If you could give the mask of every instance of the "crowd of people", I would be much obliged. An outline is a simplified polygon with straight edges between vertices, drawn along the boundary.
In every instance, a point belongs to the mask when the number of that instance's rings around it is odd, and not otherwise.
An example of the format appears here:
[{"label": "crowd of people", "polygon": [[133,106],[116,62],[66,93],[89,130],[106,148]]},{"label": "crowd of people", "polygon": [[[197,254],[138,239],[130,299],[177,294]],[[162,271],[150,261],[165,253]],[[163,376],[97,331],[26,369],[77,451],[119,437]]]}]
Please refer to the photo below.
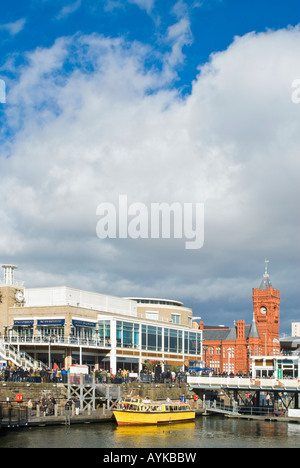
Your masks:
[{"label": "crowd of people", "polygon": [[67,383],[69,369],[60,369],[58,368],[50,369],[30,368],[16,367],[13,366],[9,367],[8,366],[3,368],[0,372],[0,381],[9,382],[17,382],[40,383]]},{"label": "crowd of people", "polygon": [[[149,383],[153,382],[158,383],[181,383],[186,381],[187,372],[177,372],[169,370],[162,372],[152,372],[144,370],[139,373],[137,372],[132,372],[127,369],[119,369],[114,375],[110,370],[98,369],[90,370],[90,375],[94,373],[96,383],[113,384],[128,383],[132,381],[140,381],[145,383]],[[60,368],[56,366],[52,369],[28,368],[10,366],[0,369],[0,381],[9,382],[47,383],[67,383],[70,369]]]}]

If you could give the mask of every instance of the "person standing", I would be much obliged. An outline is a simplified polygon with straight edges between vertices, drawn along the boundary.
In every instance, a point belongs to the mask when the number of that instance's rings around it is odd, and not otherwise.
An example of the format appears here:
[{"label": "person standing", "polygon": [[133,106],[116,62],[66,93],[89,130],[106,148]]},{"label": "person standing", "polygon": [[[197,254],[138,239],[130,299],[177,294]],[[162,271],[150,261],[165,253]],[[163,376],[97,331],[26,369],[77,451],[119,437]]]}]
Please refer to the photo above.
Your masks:
[{"label": "person standing", "polygon": [[32,399],[29,399],[27,406],[28,408],[28,419],[30,420],[32,416],[32,410],[33,406]]},{"label": "person standing", "polygon": [[66,402],[65,407],[65,423],[66,425],[70,425],[71,418],[72,404],[72,400],[70,399]]},{"label": "person standing", "polygon": [[79,416],[80,412],[79,414],[80,410],[80,400],[78,397],[75,401],[75,412],[76,416]]}]

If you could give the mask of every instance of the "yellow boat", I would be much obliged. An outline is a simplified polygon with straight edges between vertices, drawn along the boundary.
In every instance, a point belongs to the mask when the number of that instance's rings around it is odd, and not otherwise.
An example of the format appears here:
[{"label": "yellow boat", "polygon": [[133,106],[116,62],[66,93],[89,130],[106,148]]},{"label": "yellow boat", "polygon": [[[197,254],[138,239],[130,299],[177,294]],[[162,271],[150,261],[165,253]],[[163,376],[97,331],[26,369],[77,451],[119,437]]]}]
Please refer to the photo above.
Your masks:
[{"label": "yellow boat", "polygon": [[195,418],[195,413],[191,408],[189,404],[180,402],[173,402],[165,401],[153,402],[147,399],[143,399],[138,396],[123,396],[119,401],[116,407],[113,411],[115,417],[118,425],[147,425],[166,424],[184,422],[192,422]]}]

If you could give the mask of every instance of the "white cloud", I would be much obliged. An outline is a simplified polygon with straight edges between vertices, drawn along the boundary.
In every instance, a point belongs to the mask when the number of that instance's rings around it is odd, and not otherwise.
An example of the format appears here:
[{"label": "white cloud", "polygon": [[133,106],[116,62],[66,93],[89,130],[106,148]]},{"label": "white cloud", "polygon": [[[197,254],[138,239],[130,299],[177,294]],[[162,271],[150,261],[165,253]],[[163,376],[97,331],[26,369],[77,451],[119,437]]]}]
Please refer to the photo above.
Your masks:
[{"label": "white cloud", "polygon": [[6,102],[6,85],[4,80],[0,79],[0,104]]},{"label": "white cloud", "polygon": [[149,13],[151,12],[154,6],[155,2],[155,0],[128,0],[129,3],[134,4],[135,4],[142,9],[144,9]]},{"label": "white cloud", "polygon": [[106,11],[112,11],[115,9],[124,9],[128,4],[135,5],[141,9],[146,11],[149,14],[151,14],[154,8],[155,4],[155,0],[124,0],[126,1],[120,0],[105,0],[105,4],[104,7]]},{"label": "white cloud", "polygon": [[168,28],[166,40],[167,42],[172,44],[172,51],[169,55],[168,59],[168,63],[172,68],[178,64],[182,64],[185,57],[183,53],[183,48],[188,45],[191,45],[192,41],[192,34],[190,26],[190,22],[187,17],[183,17],[176,23]]},{"label": "white cloud", "polygon": [[82,1],[83,0],[76,0],[62,7],[60,11],[57,15],[56,17],[57,19],[61,19],[65,18],[71,14],[75,12],[81,7]]},{"label": "white cloud", "polygon": [[[72,271],[62,271],[51,280],[71,279],[73,286],[81,285],[82,264],[91,272],[87,287],[115,294],[140,294],[161,291],[161,295],[192,301],[226,300],[230,297],[244,298],[246,282],[239,279],[257,272],[257,264],[270,256],[274,266],[285,258],[297,258],[299,225],[298,212],[299,186],[299,136],[298,127],[300,107],[291,102],[291,82],[300,77],[299,28],[248,35],[236,39],[226,51],[212,55],[210,61],[200,68],[190,95],[182,99],[168,78],[175,75],[165,73],[166,65],[172,69],[169,56],[164,57],[163,72],[145,65],[153,50],[139,43],[129,44],[121,39],[111,39],[96,35],[59,39],[50,49],[38,49],[30,54],[9,94],[8,119],[17,132],[11,145],[9,158],[1,157],[0,216],[1,223],[0,244],[5,246],[5,260],[30,262],[37,256],[43,268],[54,272],[58,263],[75,266]],[[184,250],[184,242],[171,240],[143,241],[118,240],[100,241],[96,236],[96,208],[100,202],[117,202],[119,194],[127,194],[130,202],[205,202],[205,243],[203,249],[192,253]],[[180,22],[168,31],[170,42],[186,36],[189,24]],[[287,272],[278,271],[284,284]]]},{"label": "white cloud", "polygon": [[11,36],[15,36],[16,35],[23,30],[26,22],[26,18],[22,18],[16,21],[0,25],[0,31],[4,31],[11,35]]}]

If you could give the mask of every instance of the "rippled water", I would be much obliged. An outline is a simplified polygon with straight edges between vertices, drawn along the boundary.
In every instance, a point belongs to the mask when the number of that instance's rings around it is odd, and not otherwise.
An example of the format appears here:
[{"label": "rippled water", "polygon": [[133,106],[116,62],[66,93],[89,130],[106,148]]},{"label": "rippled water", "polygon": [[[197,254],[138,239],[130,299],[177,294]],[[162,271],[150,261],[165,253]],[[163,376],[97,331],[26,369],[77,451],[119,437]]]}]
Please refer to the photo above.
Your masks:
[{"label": "rippled water", "polygon": [[300,448],[300,424],[293,424],[270,422],[260,422],[244,420],[238,420],[211,416],[209,417],[198,417],[194,423],[178,424],[167,426],[129,427],[119,427],[112,423],[108,423],[73,425],[69,427],[59,426],[21,429],[10,432],[0,431],[0,448],[138,448],[228,448]]}]

